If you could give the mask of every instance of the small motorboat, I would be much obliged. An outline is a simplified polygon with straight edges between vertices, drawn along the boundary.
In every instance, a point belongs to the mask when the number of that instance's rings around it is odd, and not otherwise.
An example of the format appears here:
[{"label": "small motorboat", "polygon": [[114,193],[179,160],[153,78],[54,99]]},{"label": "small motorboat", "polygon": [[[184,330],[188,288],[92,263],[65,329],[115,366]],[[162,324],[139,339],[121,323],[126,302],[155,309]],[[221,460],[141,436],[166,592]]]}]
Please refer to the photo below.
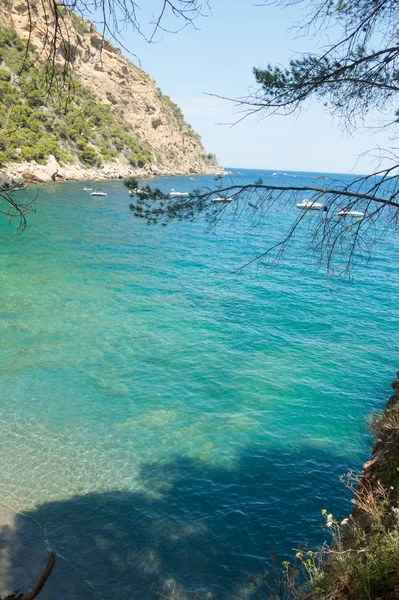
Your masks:
[{"label": "small motorboat", "polygon": [[212,198],[212,202],[215,203],[229,203],[234,199],[231,197],[224,197],[219,196]]},{"label": "small motorboat", "polygon": [[84,186],[83,191],[92,191],[92,188],[91,188]]},{"label": "small motorboat", "polygon": [[96,190],[89,195],[91,196],[107,196],[107,193],[100,190]]},{"label": "small motorboat", "polygon": [[304,200],[301,202],[296,204],[296,207],[302,210],[314,210],[318,211],[323,210],[328,210],[324,206],[323,204],[309,200]]},{"label": "small motorboat", "polygon": [[185,192],[178,192],[176,191],[172,188],[169,194],[170,197],[185,197],[189,196],[189,193]]},{"label": "small motorboat", "polygon": [[355,211],[344,209],[337,213],[337,216],[342,216],[347,217],[345,216],[356,218],[360,218],[364,217],[364,213],[359,211]]}]

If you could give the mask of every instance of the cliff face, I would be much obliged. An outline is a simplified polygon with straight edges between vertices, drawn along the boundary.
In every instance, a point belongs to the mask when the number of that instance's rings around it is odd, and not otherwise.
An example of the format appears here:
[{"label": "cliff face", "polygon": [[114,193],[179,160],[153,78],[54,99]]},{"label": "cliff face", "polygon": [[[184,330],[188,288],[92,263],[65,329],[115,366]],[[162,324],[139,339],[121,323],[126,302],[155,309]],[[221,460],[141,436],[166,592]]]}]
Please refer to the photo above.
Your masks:
[{"label": "cliff face", "polygon": [[[66,57],[71,65],[74,80],[78,83],[81,99],[89,96],[105,116],[112,114],[112,118],[123,130],[128,142],[119,144],[108,134],[98,131],[99,136],[85,141],[100,158],[102,163],[88,165],[82,158],[78,148],[78,140],[68,137],[68,132],[58,143],[64,153],[64,167],[71,169],[71,165],[79,169],[84,166],[101,167],[104,174],[112,172],[137,175],[138,166],[148,175],[152,173],[216,173],[221,171],[214,156],[205,151],[200,138],[186,122],[180,108],[159,90],[150,76],[121,55],[120,51],[107,41],[97,32],[92,24],[67,11],[62,23],[63,35],[57,42],[56,63],[58,67],[64,66]],[[29,16],[26,3],[22,0],[0,0],[0,26],[14,31],[25,42],[30,34],[30,40],[35,49],[35,63],[44,64],[48,56],[49,42],[46,31],[54,31],[54,18],[45,2],[30,2],[32,9]],[[20,88],[16,71],[7,59],[0,60],[0,66],[11,71],[12,77],[9,84]],[[135,148],[141,148],[136,161],[131,159],[133,141]],[[44,106],[59,123],[62,118],[59,113],[52,114],[52,107]],[[23,96],[19,99],[23,105],[27,100]],[[103,151],[104,144],[108,145],[107,152]],[[46,129],[51,131],[51,122]]]},{"label": "cliff face", "polygon": [[[397,514],[399,513],[399,371],[397,378],[392,384],[394,393],[388,401],[384,411],[375,418],[372,424],[375,439],[371,459],[364,465],[359,484],[359,489],[367,488],[375,495],[381,494],[381,489],[385,491],[386,511]],[[361,517],[361,511],[355,510],[353,515]]]}]

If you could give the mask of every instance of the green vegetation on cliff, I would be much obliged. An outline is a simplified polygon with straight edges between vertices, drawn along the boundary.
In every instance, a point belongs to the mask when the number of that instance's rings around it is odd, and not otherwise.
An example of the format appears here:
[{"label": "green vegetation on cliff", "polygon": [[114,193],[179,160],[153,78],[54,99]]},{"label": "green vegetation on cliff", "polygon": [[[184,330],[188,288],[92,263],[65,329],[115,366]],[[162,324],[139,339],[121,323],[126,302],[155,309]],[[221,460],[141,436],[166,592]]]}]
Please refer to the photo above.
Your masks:
[{"label": "green vegetation on cliff", "polygon": [[51,153],[60,161],[68,162],[76,158],[86,166],[99,166],[104,162],[114,159],[121,153],[126,157],[132,165],[141,167],[152,162],[152,154],[145,142],[126,133],[125,129],[112,112],[108,105],[98,103],[91,91],[73,78],[68,81],[68,86],[60,85],[63,74],[56,71],[52,84],[52,92],[49,94],[47,67],[38,63],[35,49],[31,45],[27,58],[26,53],[26,42],[10,29],[0,28],[0,163],[12,161],[31,161],[44,162]]}]

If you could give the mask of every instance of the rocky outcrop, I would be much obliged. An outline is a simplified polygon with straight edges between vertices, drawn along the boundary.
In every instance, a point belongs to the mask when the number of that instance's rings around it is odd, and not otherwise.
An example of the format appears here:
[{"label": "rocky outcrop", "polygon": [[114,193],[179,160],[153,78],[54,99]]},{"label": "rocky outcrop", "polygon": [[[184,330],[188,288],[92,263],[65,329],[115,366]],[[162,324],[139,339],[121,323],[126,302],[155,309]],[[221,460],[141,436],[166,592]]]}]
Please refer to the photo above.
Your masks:
[{"label": "rocky outcrop", "polygon": [[394,393],[389,399],[383,412],[373,419],[371,426],[375,439],[370,460],[364,464],[353,502],[353,518],[363,530],[367,530],[370,524],[370,520],[373,516],[372,507],[379,505],[382,512],[384,524],[388,531],[396,519],[399,509],[399,371],[397,378],[392,384]]},{"label": "rocky outcrop", "polygon": [[[117,49],[97,32],[92,24],[71,13],[67,13],[63,22],[65,32],[64,39],[59,41],[57,49],[57,62],[62,66],[66,60],[72,65],[74,77],[84,86],[90,89],[99,103],[107,105],[127,133],[142,141],[150,151],[152,157],[149,175],[191,173],[218,173],[222,171],[213,155],[206,152],[200,138],[186,122],[180,108],[160,91],[151,77],[121,54]],[[33,1],[34,10],[28,12],[25,2],[18,0],[9,0],[7,4],[0,1],[0,24],[13,29],[21,38],[30,40],[37,50],[41,60],[45,60],[48,50],[48,41],[45,34],[47,28],[52,31],[54,24],[49,6],[44,2]],[[111,171],[120,175],[131,174],[133,168],[119,156],[117,160],[103,166],[100,173],[106,178]],[[67,178],[78,175],[84,167],[75,155],[72,164],[65,165],[63,173],[60,177]],[[35,165],[33,171],[43,182],[53,178],[53,164],[42,168]],[[25,166],[23,173],[32,173],[32,165]],[[90,176],[88,170],[86,178]]]},{"label": "rocky outcrop", "polygon": [[0,176],[0,192],[7,192],[12,190],[16,190],[25,189],[27,185],[23,178],[14,174],[9,176],[3,177],[5,176]]},{"label": "rocky outcrop", "polygon": [[[150,166],[142,168],[133,168],[125,162],[117,161],[106,164],[99,168],[95,167],[90,168],[75,164],[60,166],[54,156],[50,155],[47,164],[43,165],[39,164],[35,161],[20,163],[9,163],[6,168],[0,170],[0,172],[8,181],[17,182],[45,183],[53,181],[76,181],[118,179],[127,178],[146,179],[146,180],[161,176],[165,176],[187,175],[187,170],[160,166]],[[11,185],[13,188],[20,187],[20,183]]]},{"label": "rocky outcrop", "polygon": [[394,469],[394,463],[399,460],[399,373],[398,371],[397,378],[392,384],[395,393],[390,397],[383,412],[375,420],[372,426],[375,433],[375,442],[373,447],[371,459],[363,465],[362,480],[372,483],[382,482],[391,484],[392,477],[399,478],[398,472],[399,467]]}]

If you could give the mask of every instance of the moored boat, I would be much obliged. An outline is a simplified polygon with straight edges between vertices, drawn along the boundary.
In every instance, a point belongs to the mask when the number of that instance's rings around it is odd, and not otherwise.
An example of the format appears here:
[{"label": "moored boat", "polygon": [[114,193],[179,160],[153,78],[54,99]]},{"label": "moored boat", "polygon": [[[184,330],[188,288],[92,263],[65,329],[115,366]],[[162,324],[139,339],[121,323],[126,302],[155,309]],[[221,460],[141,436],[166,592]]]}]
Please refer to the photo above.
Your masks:
[{"label": "moored boat", "polygon": [[100,190],[97,190],[93,192],[89,195],[92,196],[107,196],[107,193]]},{"label": "moored boat", "polygon": [[187,192],[180,192],[176,191],[172,188],[169,194],[170,197],[185,197],[189,196],[189,193]]},{"label": "moored boat", "polygon": [[356,218],[360,218],[364,217],[364,213],[359,211],[355,211],[344,209],[337,213],[337,216],[342,216],[347,217],[345,216]]},{"label": "moored boat", "polygon": [[326,207],[325,208],[323,204],[313,201],[309,200],[304,200],[301,202],[296,204],[296,207],[302,210],[314,210],[318,211],[323,210],[327,210]]}]

